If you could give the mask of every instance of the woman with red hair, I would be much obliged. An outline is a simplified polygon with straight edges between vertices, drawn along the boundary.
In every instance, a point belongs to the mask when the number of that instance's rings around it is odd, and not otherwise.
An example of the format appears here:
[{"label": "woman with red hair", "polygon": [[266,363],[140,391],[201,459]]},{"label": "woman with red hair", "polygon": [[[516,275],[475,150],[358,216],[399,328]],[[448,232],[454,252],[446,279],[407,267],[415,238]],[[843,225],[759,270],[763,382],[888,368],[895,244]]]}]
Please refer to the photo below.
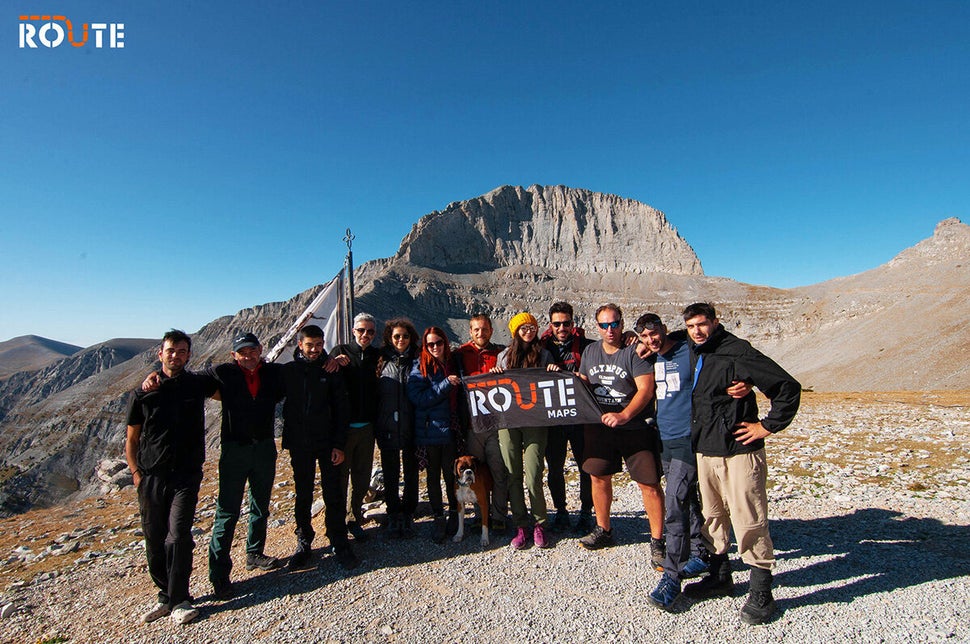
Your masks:
[{"label": "woman with red hair", "polygon": [[451,360],[450,346],[445,332],[438,327],[433,326],[426,329],[421,336],[421,352],[407,381],[407,394],[414,406],[415,417],[414,436],[416,446],[426,462],[428,496],[434,518],[433,541],[438,544],[445,541],[447,524],[444,514],[441,489],[442,477],[445,483],[450,515],[455,515],[458,506],[455,494],[455,475],[452,465],[456,458],[456,435],[459,430],[458,401],[460,379]]}]

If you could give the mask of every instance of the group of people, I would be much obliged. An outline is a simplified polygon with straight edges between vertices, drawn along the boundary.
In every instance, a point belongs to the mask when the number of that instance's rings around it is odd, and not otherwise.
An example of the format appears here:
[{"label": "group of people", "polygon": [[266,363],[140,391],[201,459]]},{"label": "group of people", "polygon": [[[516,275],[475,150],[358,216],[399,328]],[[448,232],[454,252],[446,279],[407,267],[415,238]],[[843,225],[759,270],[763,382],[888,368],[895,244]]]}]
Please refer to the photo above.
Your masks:
[{"label": "group of people", "polygon": [[[734,594],[728,551],[732,527],[741,558],[752,568],[749,595],[740,616],[747,624],[765,623],[776,610],[771,592],[774,555],[768,528],[764,439],[789,425],[799,407],[800,385],[777,364],[721,327],[712,305],[697,302],[683,311],[686,330],[669,333],[658,315],[643,314],[628,333],[620,307],[607,303],[594,312],[599,341],[586,338],[567,302],[554,303],[544,332],[533,315],[525,311],[509,319],[510,346],[495,345],[491,318],[477,313],[469,322],[470,340],[453,348],[444,329],[431,325],[420,334],[406,317],[386,321],[380,349],[374,346],[378,322],[363,312],[352,321],[353,341],[326,350],[320,327],[303,326],[291,362],[265,363],[257,336],[244,332],[232,341],[232,361],[197,372],[187,371],[192,339],[179,330],[165,334],[159,354],[161,365],[133,394],[129,410],[126,455],[138,492],[150,576],[159,589],[157,604],[141,618],[147,623],[168,615],[183,625],[198,615],[189,593],[193,543],[191,529],[202,477],[205,398],[222,400],[221,450],[216,514],[209,546],[209,576],[216,599],[232,598],[230,546],[248,481],[249,503],[246,568],[272,570],[283,562],[263,553],[277,454],[274,432],[275,407],[282,401],[282,449],[289,451],[294,480],[297,547],[287,564],[296,570],[313,564],[311,511],[315,476],[319,467],[327,536],[337,563],[350,570],[359,563],[349,539],[368,540],[362,503],[369,487],[376,443],[384,476],[387,536],[412,538],[419,497],[419,471],[425,469],[433,542],[440,543],[458,530],[454,460],[467,453],[489,468],[493,482],[487,520],[493,534],[512,529],[511,548],[551,547],[554,534],[575,531],[583,548],[594,550],[614,544],[610,515],[613,476],[625,467],[640,489],[649,524],[651,562],[663,575],[648,600],[668,611],[682,593],[698,599]],[[587,384],[603,414],[598,424],[472,430],[461,384],[466,377],[525,368],[570,371]],[[580,468],[580,505],[575,522],[569,520],[564,469],[568,446]],[[768,414],[759,418],[754,386],[772,400]],[[542,482],[548,466],[547,486],[555,511],[550,521]],[[683,579],[703,578],[682,588]]]}]

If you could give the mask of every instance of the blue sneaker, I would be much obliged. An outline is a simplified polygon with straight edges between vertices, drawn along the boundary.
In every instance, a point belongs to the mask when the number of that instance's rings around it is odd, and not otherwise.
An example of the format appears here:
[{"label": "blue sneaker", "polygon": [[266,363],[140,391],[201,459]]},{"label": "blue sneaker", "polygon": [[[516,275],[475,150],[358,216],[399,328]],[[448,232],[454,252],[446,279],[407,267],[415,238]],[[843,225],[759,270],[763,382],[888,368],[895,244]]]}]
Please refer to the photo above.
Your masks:
[{"label": "blue sneaker", "polygon": [[698,577],[708,572],[710,567],[708,562],[699,556],[692,556],[685,564],[680,576],[685,579]]},{"label": "blue sneaker", "polygon": [[649,601],[659,608],[668,611],[672,609],[673,605],[681,593],[681,584],[680,580],[674,578],[667,573],[664,573],[661,578],[656,588],[648,596]]}]

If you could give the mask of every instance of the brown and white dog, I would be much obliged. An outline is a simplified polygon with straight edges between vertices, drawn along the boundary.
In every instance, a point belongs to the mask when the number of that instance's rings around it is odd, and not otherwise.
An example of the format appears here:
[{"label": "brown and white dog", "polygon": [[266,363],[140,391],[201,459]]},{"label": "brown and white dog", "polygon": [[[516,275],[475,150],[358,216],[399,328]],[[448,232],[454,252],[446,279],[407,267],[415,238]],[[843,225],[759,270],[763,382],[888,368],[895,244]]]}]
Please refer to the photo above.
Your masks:
[{"label": "brown and white dog", "polygon": [[458,457],[455,462],[456,478],[456,493],[458,504],[458,527],[457,532],[453,538],[453,542],[459,542],[463,539],[464,533],[465,507],[466,503],[477,503],[482,525],[481,544],[486,547],[489,543],[489,500],[493,485],[493,480],[488,467],[473,456],[466,455]]}]

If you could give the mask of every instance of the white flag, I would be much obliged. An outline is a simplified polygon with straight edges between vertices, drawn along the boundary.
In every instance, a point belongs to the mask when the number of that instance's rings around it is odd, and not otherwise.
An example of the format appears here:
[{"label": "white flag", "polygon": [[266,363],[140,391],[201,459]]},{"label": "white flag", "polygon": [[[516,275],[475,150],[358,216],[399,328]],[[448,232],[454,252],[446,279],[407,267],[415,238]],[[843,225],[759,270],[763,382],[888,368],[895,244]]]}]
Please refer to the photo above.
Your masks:
[{"label": "white flag", "polygon": [[292,360],[292,348],[296,346],[296,335],[301,328],[308,324],[315,324],[323,329],[325,346],[328,351],[342,342],[345,311],[344,286],[344,270],[342,269],[325,287],[291,326],[269,353],[265,357],[266,361],[284,363]]}]

